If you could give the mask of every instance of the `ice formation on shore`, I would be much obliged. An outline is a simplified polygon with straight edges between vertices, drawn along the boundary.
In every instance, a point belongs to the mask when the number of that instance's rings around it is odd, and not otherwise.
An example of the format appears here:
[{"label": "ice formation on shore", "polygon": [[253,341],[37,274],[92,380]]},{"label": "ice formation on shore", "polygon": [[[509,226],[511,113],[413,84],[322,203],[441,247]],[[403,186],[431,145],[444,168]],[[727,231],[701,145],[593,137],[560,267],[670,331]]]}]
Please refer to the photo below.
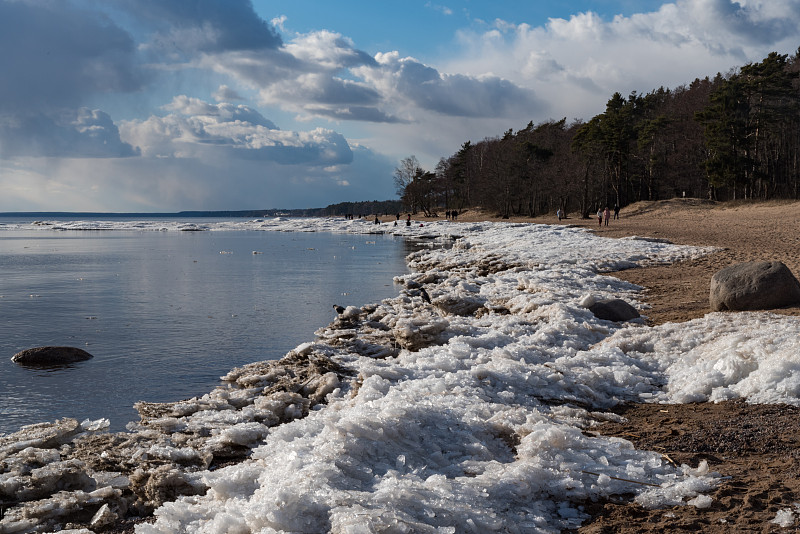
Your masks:
[{"label": "ice formation on shore", "polygon": [[[602,422],[618,417],[605,410],[621,402],[688,402],[745,397],[755,402],[800,402],[800,322],[765,313],[713,314],[687,323],[649,328],[641,320],[622,324],[598,319],[584,306],[594,298],[621,298],[640,307],[637,287],[602,273],[647,262],[668,262],[699,256],[708,250],[641,239],[606,240],[580,229],[542,225],[433,223],[423,227],[381,226],[408,236],[453,240],[453,247],[419,251],[408,257],[412,273],[396,278],[405,286],[397,297],[348,309],[279,362],[259,362],[230,371],[224,384],[205,396],[177,403],[136,405],[143,420],[122,434],[94,433],[66,421],[59,424],[68,429],[54,439],[47,428],[0,438],[0,496],[7,504],[23,488],[30,488],[32,499],[13,503],[0,522],[0,533],[76,527],[100,528],[110,517],[155,512],[156,522],[136,525],[139,534],[251,532],[554,532],[577,527],[585,518],[585,501],[635,493],[635,500],[647,508],[683,504],[707,508],[716,478],[706,465],[674,467],[655,452],[635,450],[627,440],[602,436]],[[240,228],[292,231],[374,232],[372,224],[329,220],[277,220],[210,224],[209,230]],[[53,482],[46,491],[36,489],[46,471],[72,473],[72,483]]]}]

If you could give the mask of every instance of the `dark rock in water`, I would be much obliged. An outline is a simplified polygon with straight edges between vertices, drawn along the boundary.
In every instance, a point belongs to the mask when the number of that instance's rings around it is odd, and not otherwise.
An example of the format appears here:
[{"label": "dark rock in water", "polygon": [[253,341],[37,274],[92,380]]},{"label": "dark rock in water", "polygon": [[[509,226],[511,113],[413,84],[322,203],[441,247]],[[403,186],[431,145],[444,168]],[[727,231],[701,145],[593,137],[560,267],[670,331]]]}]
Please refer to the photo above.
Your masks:
[{"label": "dark rock in water", "polygon": [[24,350],[14,355],[11,360],[16,363],[28,366],[46,366],[63,365],[91,359],[93,356],[87,352],[79,348],[62,346],[43,346]]},{"label": "dark rock in water", "polygon": [[776,261],[763,261],[742,263],[725,268],[713,275],[710,285],[710,308],[715,311],[725,311],[766,310],[800,304],[800,283],[783,263]]},{"label": "dark rock in water", "polygon": [[600,319],[621,322],[628,321],[640,317],[639,313],[633,306],[621,299],[610,299],[606,300],[599,300],[592,304],[589,309],[594,315]]}]

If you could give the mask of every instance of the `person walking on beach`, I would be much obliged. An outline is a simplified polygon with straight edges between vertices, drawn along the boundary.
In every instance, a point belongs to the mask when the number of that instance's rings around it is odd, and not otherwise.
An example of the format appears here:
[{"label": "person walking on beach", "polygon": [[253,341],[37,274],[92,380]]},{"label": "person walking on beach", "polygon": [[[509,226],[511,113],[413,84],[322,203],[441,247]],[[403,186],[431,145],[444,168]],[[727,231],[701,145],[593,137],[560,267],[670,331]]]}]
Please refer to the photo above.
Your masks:
[{"label": "person walking on beach", "polygon": [[605,226],[608,226],[610,217],[610,211],[608,207],[605,207],[604,211],[603,212],[603,217],[605,222]]}]

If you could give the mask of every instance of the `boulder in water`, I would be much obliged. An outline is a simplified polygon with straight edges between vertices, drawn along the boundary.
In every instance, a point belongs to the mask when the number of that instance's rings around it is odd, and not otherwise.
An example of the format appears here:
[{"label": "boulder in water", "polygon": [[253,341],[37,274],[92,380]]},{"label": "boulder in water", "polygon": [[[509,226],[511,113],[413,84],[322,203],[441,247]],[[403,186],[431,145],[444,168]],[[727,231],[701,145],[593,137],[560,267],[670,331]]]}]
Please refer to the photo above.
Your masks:
[{"label": "boulder in water", "polygon": [[79,348],[63,346],[44,346],[27,349],[19,352],[11,358],[12,361],[21,365],[30,366],[49,366],[64,365],[94,358],[91,354]]}]

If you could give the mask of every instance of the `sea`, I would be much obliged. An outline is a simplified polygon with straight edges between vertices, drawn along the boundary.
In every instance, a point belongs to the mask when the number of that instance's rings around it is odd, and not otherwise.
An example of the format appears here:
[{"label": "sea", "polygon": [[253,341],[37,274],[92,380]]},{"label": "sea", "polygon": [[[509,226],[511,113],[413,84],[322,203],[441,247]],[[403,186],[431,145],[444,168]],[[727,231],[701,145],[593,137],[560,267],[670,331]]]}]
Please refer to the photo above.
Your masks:
[{"label": "sea", "polygon": [[[397,295],[393,277],[408,272],[404,258],[415,246],[404,239],[387,235],[357,235],[320,232],[286,232],[245,229],[247,225],[216,219],[115,220],[110,223],[88,219],[51,221],[0,218],[0,434],[15,432],[23,425],[70,417],[80,420],[108,418],[111,431],[124,430],[126,424],[139,418],[132,405],[137,401],[170,402],[203,395],[221,383],[219,378],[234,367],[256,361],[278,359],[298,345],[314,339],[314,331],[335,319],[334,304],[359,306]],[[23,349],[46,345],[72,346],[84,349],[95,357],[89,361],[48,369],[25,368],[10,361],[12,356]]]}]

